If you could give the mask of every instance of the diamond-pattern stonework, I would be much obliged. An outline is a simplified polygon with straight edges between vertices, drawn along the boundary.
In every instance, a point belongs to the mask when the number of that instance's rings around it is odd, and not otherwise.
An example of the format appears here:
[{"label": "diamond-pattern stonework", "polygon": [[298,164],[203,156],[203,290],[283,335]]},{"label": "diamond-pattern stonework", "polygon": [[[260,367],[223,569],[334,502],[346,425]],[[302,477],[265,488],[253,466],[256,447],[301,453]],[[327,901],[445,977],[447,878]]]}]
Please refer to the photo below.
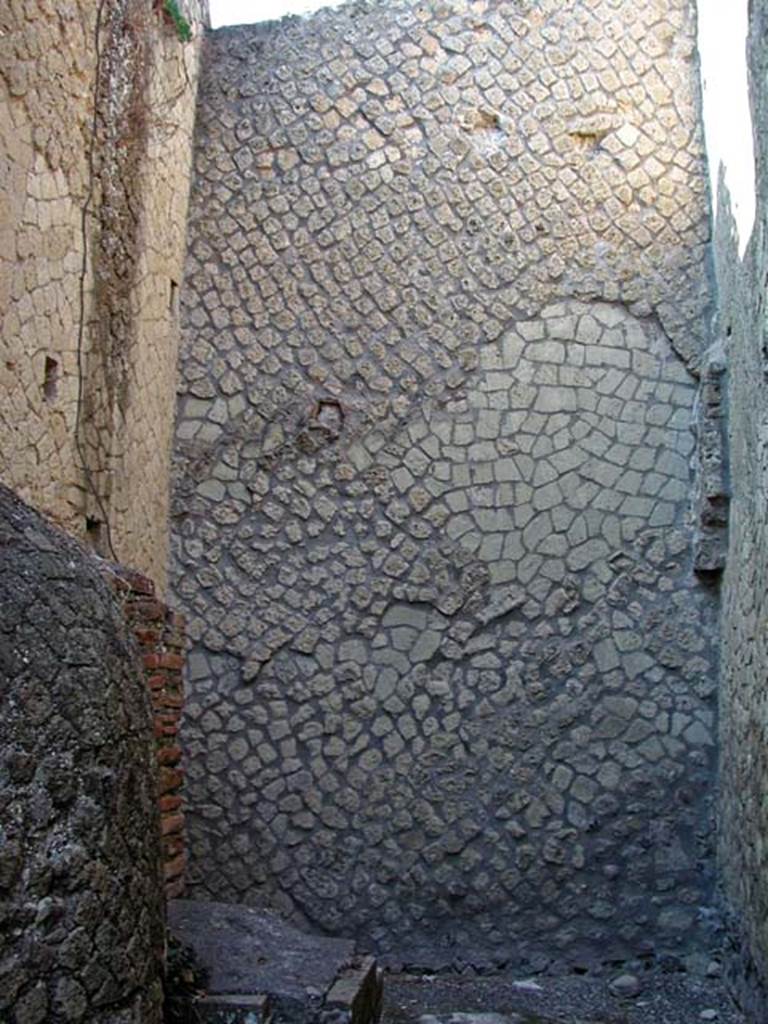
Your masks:
[{"label": "diamond-pattern stonework", "polygon": [[709,788],[714,770],[714,597],[691,574],[689,503],[695,373],[707,341],[707,216],[687,2],[390,0],[210,36],[199,113],[176,447],[175,590],[193,637],[186,725],[193,883],[214,898],[272,902],[308,922],[426,963],[520,961],[541,951],[572,961],[682,948],[709,940],[712,869]]}]

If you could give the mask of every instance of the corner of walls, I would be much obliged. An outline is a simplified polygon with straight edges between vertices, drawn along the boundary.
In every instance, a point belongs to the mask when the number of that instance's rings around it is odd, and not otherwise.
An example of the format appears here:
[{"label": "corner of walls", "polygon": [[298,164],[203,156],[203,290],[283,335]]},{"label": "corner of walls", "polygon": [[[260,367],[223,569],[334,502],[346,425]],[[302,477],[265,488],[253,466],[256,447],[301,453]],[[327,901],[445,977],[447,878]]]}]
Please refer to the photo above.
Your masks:
[{"label": "corner of walls", "polygon": [[[747,2],[720,12],[707,0],[700,2],[700,31],[708,31],[729,20],[742,24],[741,45],[747,35],[748,90],[739,48],[730,60],[719,51],[715,66],[705,42],[701,47],[705,119],[715,211],[713,258],[718,297],[717,334],[727,359],[727,374],[715,404],[725,403],[727,457],[731,489],[729,534],[723,584],[720,715],[719,854],[727,938],[731,953],[727,968],[732,992],[751,1022],[768,1019],[768,808],[764,797],[768,780],[768,707],[764,677],[768,652],[764,626],[768,615],[765,581],[768,573],[768,337],[766,326],[765,287],[768,271],[766,188],[768,184],[768,138],[762,128],[768,109],[768,90],[766,86],[768,3],[764,0],[750,2],[746,33]],[[733,111],[749,104],[752,122],[746,130],[730,131],[739,118]],[[756,149],[753,162],[750,144],[753,136]]]}]

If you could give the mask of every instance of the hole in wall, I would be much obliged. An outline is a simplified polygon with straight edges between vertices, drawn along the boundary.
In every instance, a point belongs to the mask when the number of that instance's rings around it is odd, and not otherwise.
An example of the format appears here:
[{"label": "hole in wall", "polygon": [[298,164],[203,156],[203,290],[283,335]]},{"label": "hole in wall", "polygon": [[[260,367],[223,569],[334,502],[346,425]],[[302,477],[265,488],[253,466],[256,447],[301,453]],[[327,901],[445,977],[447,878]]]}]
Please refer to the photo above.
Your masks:
[{"label": "hole in wall", "polygon": [[569,133],[570,138],[578,148],[585,150],[596,150],[600,148],[602,141],[608,133],[604,132],[574,131]]},{"label": "hole in wall", "polygon": [[172,317],[176,317],[178,314],[179,298],[179,287],[178,282],[173,279],[170,279],[169,284],[169,311]]},{"label": "hole in wall", "polygon": [[44,370],[44,374],[42,387],[43,397],[45,401],[50,403],[55,401],[57,397],[60,374],[60,370],[58,361],[52,357],[46,356]]},{"label": "hole in wall", "polygon": [[85,522],[86,539],[88,543],[93,549],[99,553],[103,553],[104,531],[104,525],[102,521],[95,517],[87,516]]},{"label": "hole in wall", "polygon": [[332,437],[337,437],[341,432],[344,421],[344,414],[340,403],[332,399],[320,399],[316,405],[312,417],[313,425],[322,428]]}]

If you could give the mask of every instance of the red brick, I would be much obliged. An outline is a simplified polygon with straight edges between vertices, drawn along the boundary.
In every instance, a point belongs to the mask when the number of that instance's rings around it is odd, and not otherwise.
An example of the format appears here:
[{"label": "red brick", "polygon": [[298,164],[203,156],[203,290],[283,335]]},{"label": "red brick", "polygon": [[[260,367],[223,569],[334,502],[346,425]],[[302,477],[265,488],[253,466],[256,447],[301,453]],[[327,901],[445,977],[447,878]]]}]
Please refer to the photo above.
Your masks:
[{"label": "red brick", "polygon": [[171,899],[184,892],[184,872],[186,861],[183,801],[179,791],[185,777],[180,761],[181,750],[176,740],[184,701],[182,671],[185,660],[185,617],[171,609],[157,598],[153,582],[138,572],[120,569],[118,575],[110,575],[109,580],[122,605],[123,612],[137,642],[154,711],[153,724],[155,739],[156,760],[159,768],[158,802],[161,813],[161,823],[166,895]]},{"label": "red brick", "polygon": [[181,654],[169,653],[160,654],[159,666],[163,668],[181,671],[184,666],[184,658]]},{"label": "red brick", "polygon": [[182,832],[185,818],[183,813],[173,815],[163,815],[161,822],[161,829],[162,835],[167,836],[172,834]]},{"label": "red brick", "polygon": [[122,572],[122,578],[130,587],[132,591],[138,594],[145,595],[154,596],[155,592],[155,586],[153,581],[144,575],[134,570],[124,570]]},{"label": "red brick", "polygon": [[142,622],[142,628],[146,628],[149,622],[163,621],[165,617],[165,606],[159,601],[146,598],[139,601],[134,602],[131,612],[134,617]]},{"label": "red brick", "polygon": [[183,832],[179,833],[173,833],[166,836],[162,837],[162,841],[163,861],[166,862],[171,860],[180,854],[185,852],[186,843]]},{"label": "red brick", "polygon": [[157,751],[157,759],[159,764],[163,766],[174,766],[180,761],[182,754],[181,748],[177,745],[160,747]]},{"label": "red brick", "polygon": [[141,645],[150,645],[153,647],[159,643],[161,638],[161,632],[156,629],[134,628],[134,634],[136,638]]},{"label": "red brick", "polygon": [[177,877],[183,873],[186,865],[186,852],[179,854],[166,862],[163,866],[164,876],[166,880]]}]

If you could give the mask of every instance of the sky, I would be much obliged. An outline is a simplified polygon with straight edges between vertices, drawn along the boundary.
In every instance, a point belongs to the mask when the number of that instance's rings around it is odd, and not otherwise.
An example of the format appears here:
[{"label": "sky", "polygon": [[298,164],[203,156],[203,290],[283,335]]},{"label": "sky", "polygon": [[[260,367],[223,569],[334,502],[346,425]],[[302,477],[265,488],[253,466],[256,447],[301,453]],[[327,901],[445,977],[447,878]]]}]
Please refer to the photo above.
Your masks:
[{"label": "sky", "polygon": [[339,6],[339,0],[335,3],[331,0],[210,0],[211,23],[214,28],[224,25],[248,23],[276,19],[288,14],[305,14],[323,7]]},{"label": "sky", "polygon": [[710,173],[713,180],[713,202],[717,206],[717,181],[722,167],[731,196],[732,210],[738,231],[740,252],[742,256],[751,235],[755,217],[755,181],[753,135],[749,100],[745,46],[748,28],[748,0],[736,0],[726,4],[723,0],[698,0],[699,47],[702,65],[704,121]]}]

